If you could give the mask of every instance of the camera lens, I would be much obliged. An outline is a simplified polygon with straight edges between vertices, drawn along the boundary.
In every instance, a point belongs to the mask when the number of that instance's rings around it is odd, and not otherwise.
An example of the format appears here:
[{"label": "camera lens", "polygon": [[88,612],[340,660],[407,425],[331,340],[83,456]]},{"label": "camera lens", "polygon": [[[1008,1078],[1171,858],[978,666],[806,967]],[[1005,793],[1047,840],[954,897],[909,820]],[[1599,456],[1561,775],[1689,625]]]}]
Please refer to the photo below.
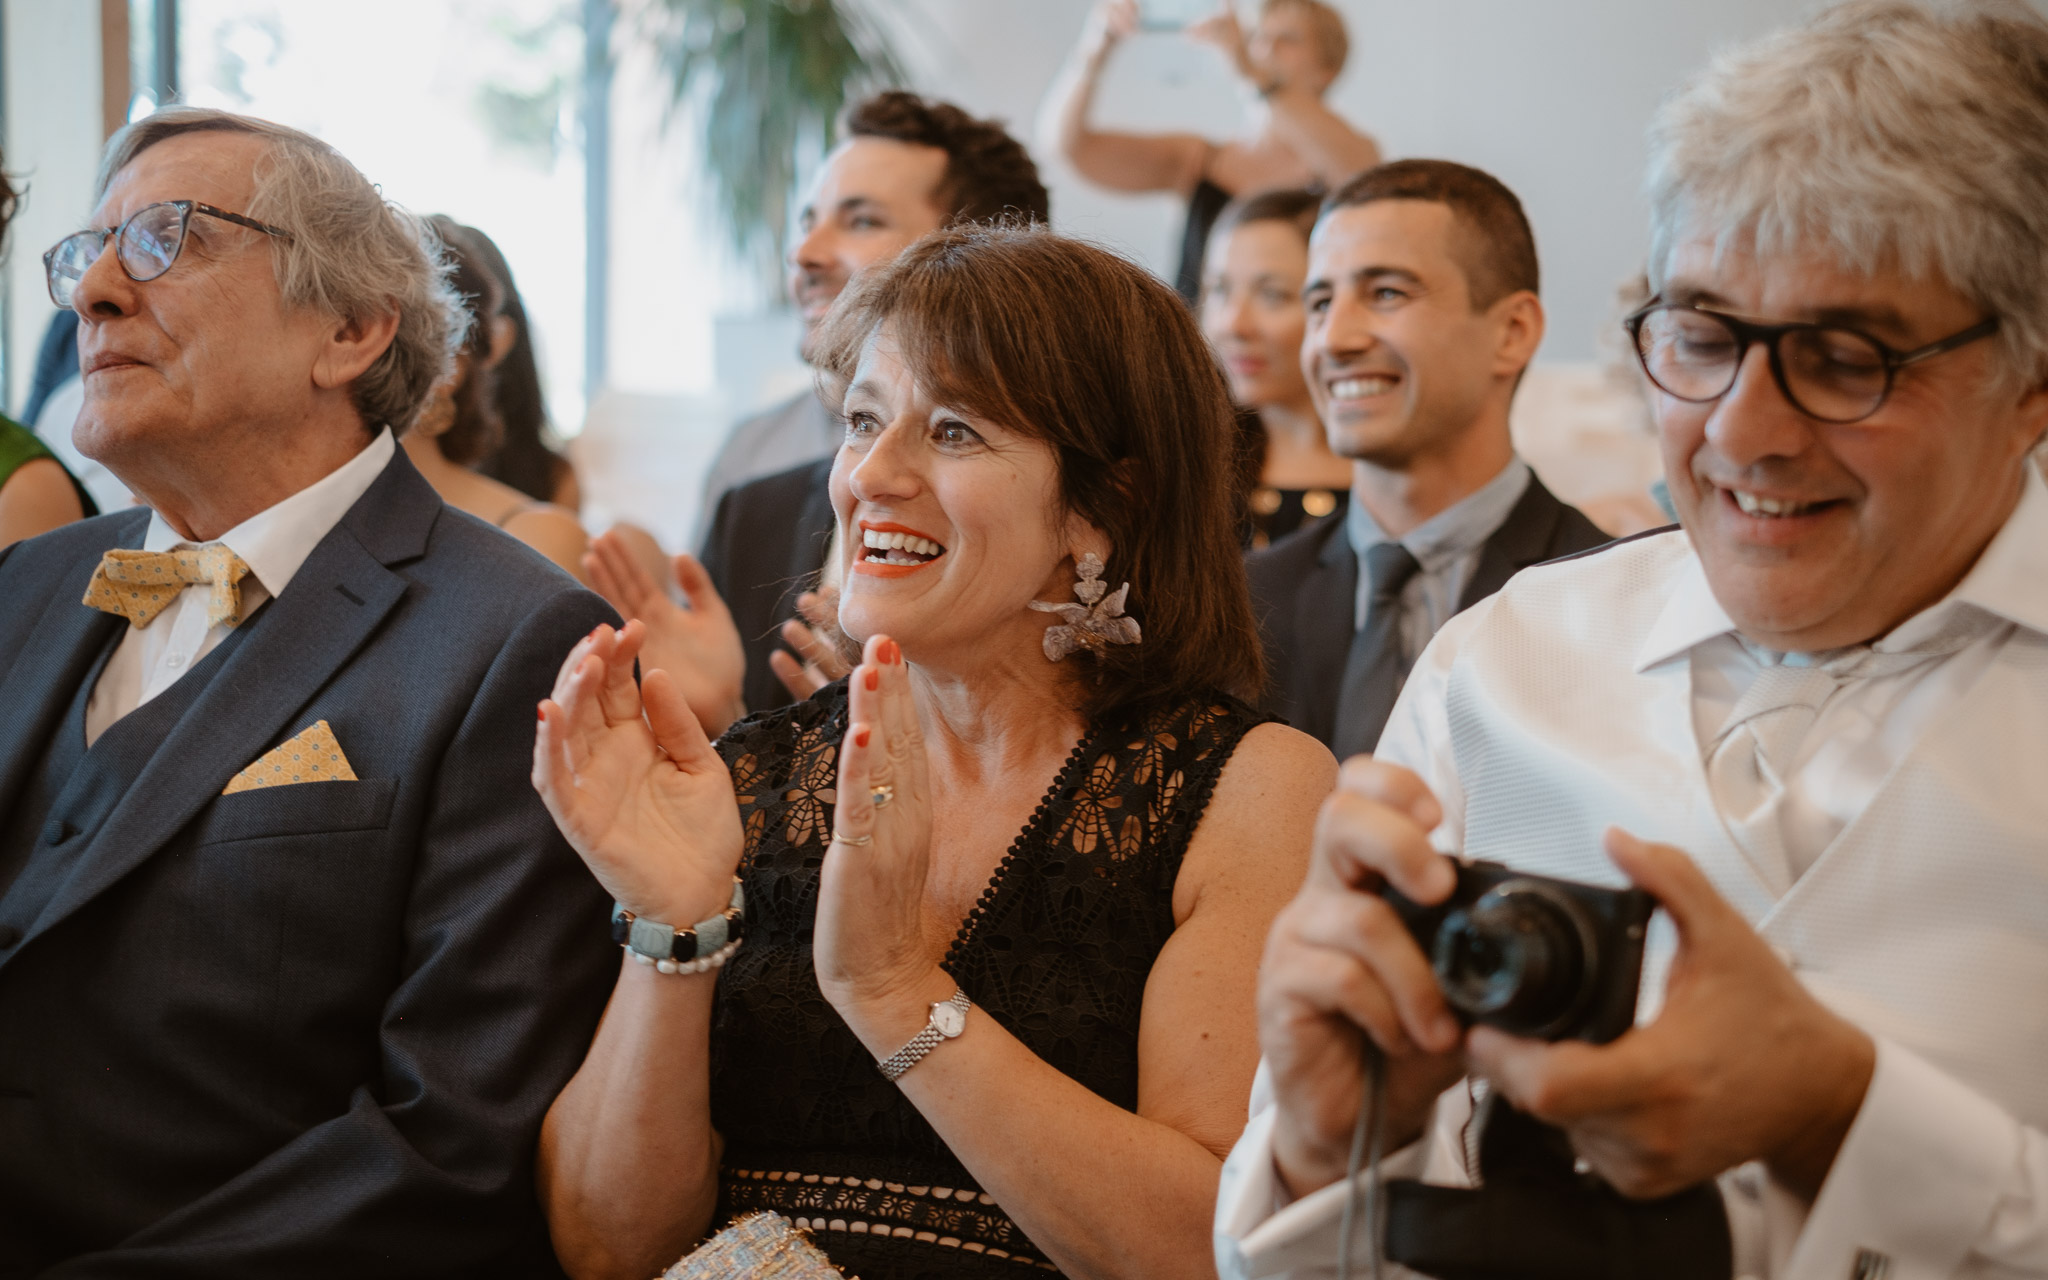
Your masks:
[{"label": "camera lens", "polygon": [[1436,933],[1431,959],[1448,1002],[1467,1016],[1518,1034],[1547,1038],[1566,1028],[1588,997],[1590,980],[1597,971],[1596,934],[1576,903],[1541,884],[1527,880],[1509,880],[1490,889],[1469,906],[1449,912]]}]

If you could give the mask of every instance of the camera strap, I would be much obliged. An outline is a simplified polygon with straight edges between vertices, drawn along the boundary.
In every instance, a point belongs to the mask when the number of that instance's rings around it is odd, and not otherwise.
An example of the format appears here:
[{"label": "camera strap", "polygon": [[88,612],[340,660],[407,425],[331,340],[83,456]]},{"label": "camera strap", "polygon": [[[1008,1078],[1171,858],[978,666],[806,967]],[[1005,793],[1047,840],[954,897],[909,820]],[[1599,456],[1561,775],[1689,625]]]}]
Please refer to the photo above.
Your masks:
[{"label": "camera strap", "polygon": [[1437,1280],[1725,1280],[1732,1274],[1733,1252],[1726,1212],[1717,1188],[1710,1182],[1655,1201],[1630,1201],[1593,1175],[1579,1172],[1565,1134],[1530,1118],[1498,1097],[1488,1111],[1479,1145],[1483,1185],[1474,1189],[1439,1187],[1405,1179],[1385,1184],[1384,1257]]}]

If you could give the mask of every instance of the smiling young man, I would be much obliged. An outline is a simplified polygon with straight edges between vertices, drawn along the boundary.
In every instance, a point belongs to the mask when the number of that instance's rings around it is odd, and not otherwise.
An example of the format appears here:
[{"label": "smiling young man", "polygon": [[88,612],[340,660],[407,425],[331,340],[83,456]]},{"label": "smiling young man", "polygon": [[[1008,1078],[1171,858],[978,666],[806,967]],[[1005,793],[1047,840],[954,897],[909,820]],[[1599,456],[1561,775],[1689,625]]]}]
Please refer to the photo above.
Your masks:
[{"label": "smiling young man", "polygon": [[1352,502],[1344,518],[1311,526],[1249,557],[1250,581],[1269,647],[1268,707],[1344,756],[1373,749],[1409,668],[1430,637],[1452,614],[1483,599],[1524,566],[1600,545],[1607,536],[1549,492],[1513,453],[1507,417],[1515,389],[1544,332],[1533,236],[1516,196],[1489,174],[1444,160],[1405,160],[1370,169],[1329,197],[1311,240],[1301,365],[1333,452],[1353,460]]},{"label": "smiling young man", "polygon": [[[1735,1276],[2039,1278],[2048,1267],[2048,811],[2048,484],[2029,462],[2048,421],[2048,24],[2021,6],[1933,8],[1885,1],[1849,4],[1717,62],[1663,108],[1653,132],[1651,303],[1628,321],[1655,403],[1670,486],[1684,526],[1530,572],[1446,627],[1420,662],[1374,760],[1353,761],[1329,804],[1310,878],[1269,939],[1260,997],[1266,1086],[1227,1173],[1216,1228],[1225,1276],[1324,1275],[1333,1267],[1367,1036],[1386,1051],[1388,1174],[1462,1184],[1469,1091],[1448,1087],[1469,1073],[1519,1109],[1564,1131],[1584,1166],[1629,1198],[1663,1197],[1699,1185]],[[1652,893],[1669,917],[1650,932],[1639,1025],[1609,1045],[1535,1042],[1453,1022],[1427,961],[1375,892],[1386,881],[1424,903],[1444,900],[1453,880],[1444,851]],[[1528,1233],[1500,1241],[1491,1275],[1544,1274]],[[1647,1274],[1613,1256],[1581,1273]]]}]

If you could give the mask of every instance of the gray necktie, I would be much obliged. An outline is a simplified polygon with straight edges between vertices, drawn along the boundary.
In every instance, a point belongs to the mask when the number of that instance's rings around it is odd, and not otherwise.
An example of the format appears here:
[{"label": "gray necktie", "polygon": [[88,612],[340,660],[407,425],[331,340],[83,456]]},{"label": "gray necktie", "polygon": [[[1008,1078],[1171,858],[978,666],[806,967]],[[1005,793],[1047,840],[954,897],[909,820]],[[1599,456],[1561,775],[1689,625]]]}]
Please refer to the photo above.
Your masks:
[{"label": "gray necktie", "polygon": [[1409,664],[1402,641],[1403,590],[1422,566],[1399,542],[1380,542],[1366,550],[1363,568],[1371,592],[1364,626],[1354,633],[1340,690],[1332,746],[1339,759],[1374,749],[1408,674]]}]

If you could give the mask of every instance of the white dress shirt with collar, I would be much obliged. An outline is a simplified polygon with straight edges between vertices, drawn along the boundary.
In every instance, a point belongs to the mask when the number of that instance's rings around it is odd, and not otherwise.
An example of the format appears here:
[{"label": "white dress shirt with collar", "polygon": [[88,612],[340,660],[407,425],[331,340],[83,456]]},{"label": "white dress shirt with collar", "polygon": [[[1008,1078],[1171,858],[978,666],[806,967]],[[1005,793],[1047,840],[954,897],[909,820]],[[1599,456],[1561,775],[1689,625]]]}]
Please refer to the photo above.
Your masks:
[{"label": "white dress shirt with collar", "polygon": [[[385,427],[358,455],[313,484],[240,523],[216,538],[247,563],[251,571],[240,584],[241,618],[250,620],[264,602],[281,594],[312,551],[383,472],[397,448],[391,432]],[[95,684],[86,712],[86,737],[89,745],[111,725],[169,687],[224,639],[231,628],[208,625],[209,584],[188,585],[147,628],[128,627]],[[159,514],[152,513],[142,550],[161,552],[199,545],[181,537]]]},{"label": "white dress shirt with collar", "polygon": [[[1421,568],[1405,586],[1402,597],[1402,636],[1405,655],[1411,660],[1424,650],[1431,638],[1458,609],[1460,599],[1483,554],[1487,540],[1498,530],[1526,491],[1533,474],[1525,462],[1516,457],[1485,485],[1421,524],[1400,539],[1389,539],[1355,494],[1347,507],[1345,534],[1361,567],[1368,550],[1379,543],[1396,540],[1413,555]],[[1361,570],[1354,603],[1354,632],[1365,629],[1373,587]]]},{"label": "white dress shirt with collar", "polygon": [[[1809,1207],[1751,1164],[1722,1175],[1740,1277],[2048,1278],[2048,482],[2030,469],[2020,502],[1977,563],[1949,595],[1870,646],[1880,653],[1918,648],[1930,635],[1963,626],[1970,640],[1950,653],[1843,685],[1823,703],[1785,778],[1784,858],[1761,860],[1734,841],[1704,768],[1714,735],[1744,688],[1781,656],[1743,642],[1713,598],[1683,532],[1655,535],[1524,573],[1500,593],[1449,622],[1416,666],[1382,741],[1380,755],[1418,771],[1445,806],[1437,846],[1585,881],[1620,882],[1598,847],[1607,824],[1683,848],[1819,999],[1874,1037],[1878,1063],[1862,1107],[1818,1197]],[[1287,1204],[1272,1169],[1270,1096],[1261,1070],[1250,1125],[1226,1165],[1215,1226],[1218,1264],[1226,1278],[1333,1275],[1342,1184]],[[1387,1174],[1461,1184],[1465,1089],[1441,1098],[1430,1137],[1388,1159]],[[1676,940],[1660,915],[1648,945],[1639,1020],[1655,1018]]]}]

